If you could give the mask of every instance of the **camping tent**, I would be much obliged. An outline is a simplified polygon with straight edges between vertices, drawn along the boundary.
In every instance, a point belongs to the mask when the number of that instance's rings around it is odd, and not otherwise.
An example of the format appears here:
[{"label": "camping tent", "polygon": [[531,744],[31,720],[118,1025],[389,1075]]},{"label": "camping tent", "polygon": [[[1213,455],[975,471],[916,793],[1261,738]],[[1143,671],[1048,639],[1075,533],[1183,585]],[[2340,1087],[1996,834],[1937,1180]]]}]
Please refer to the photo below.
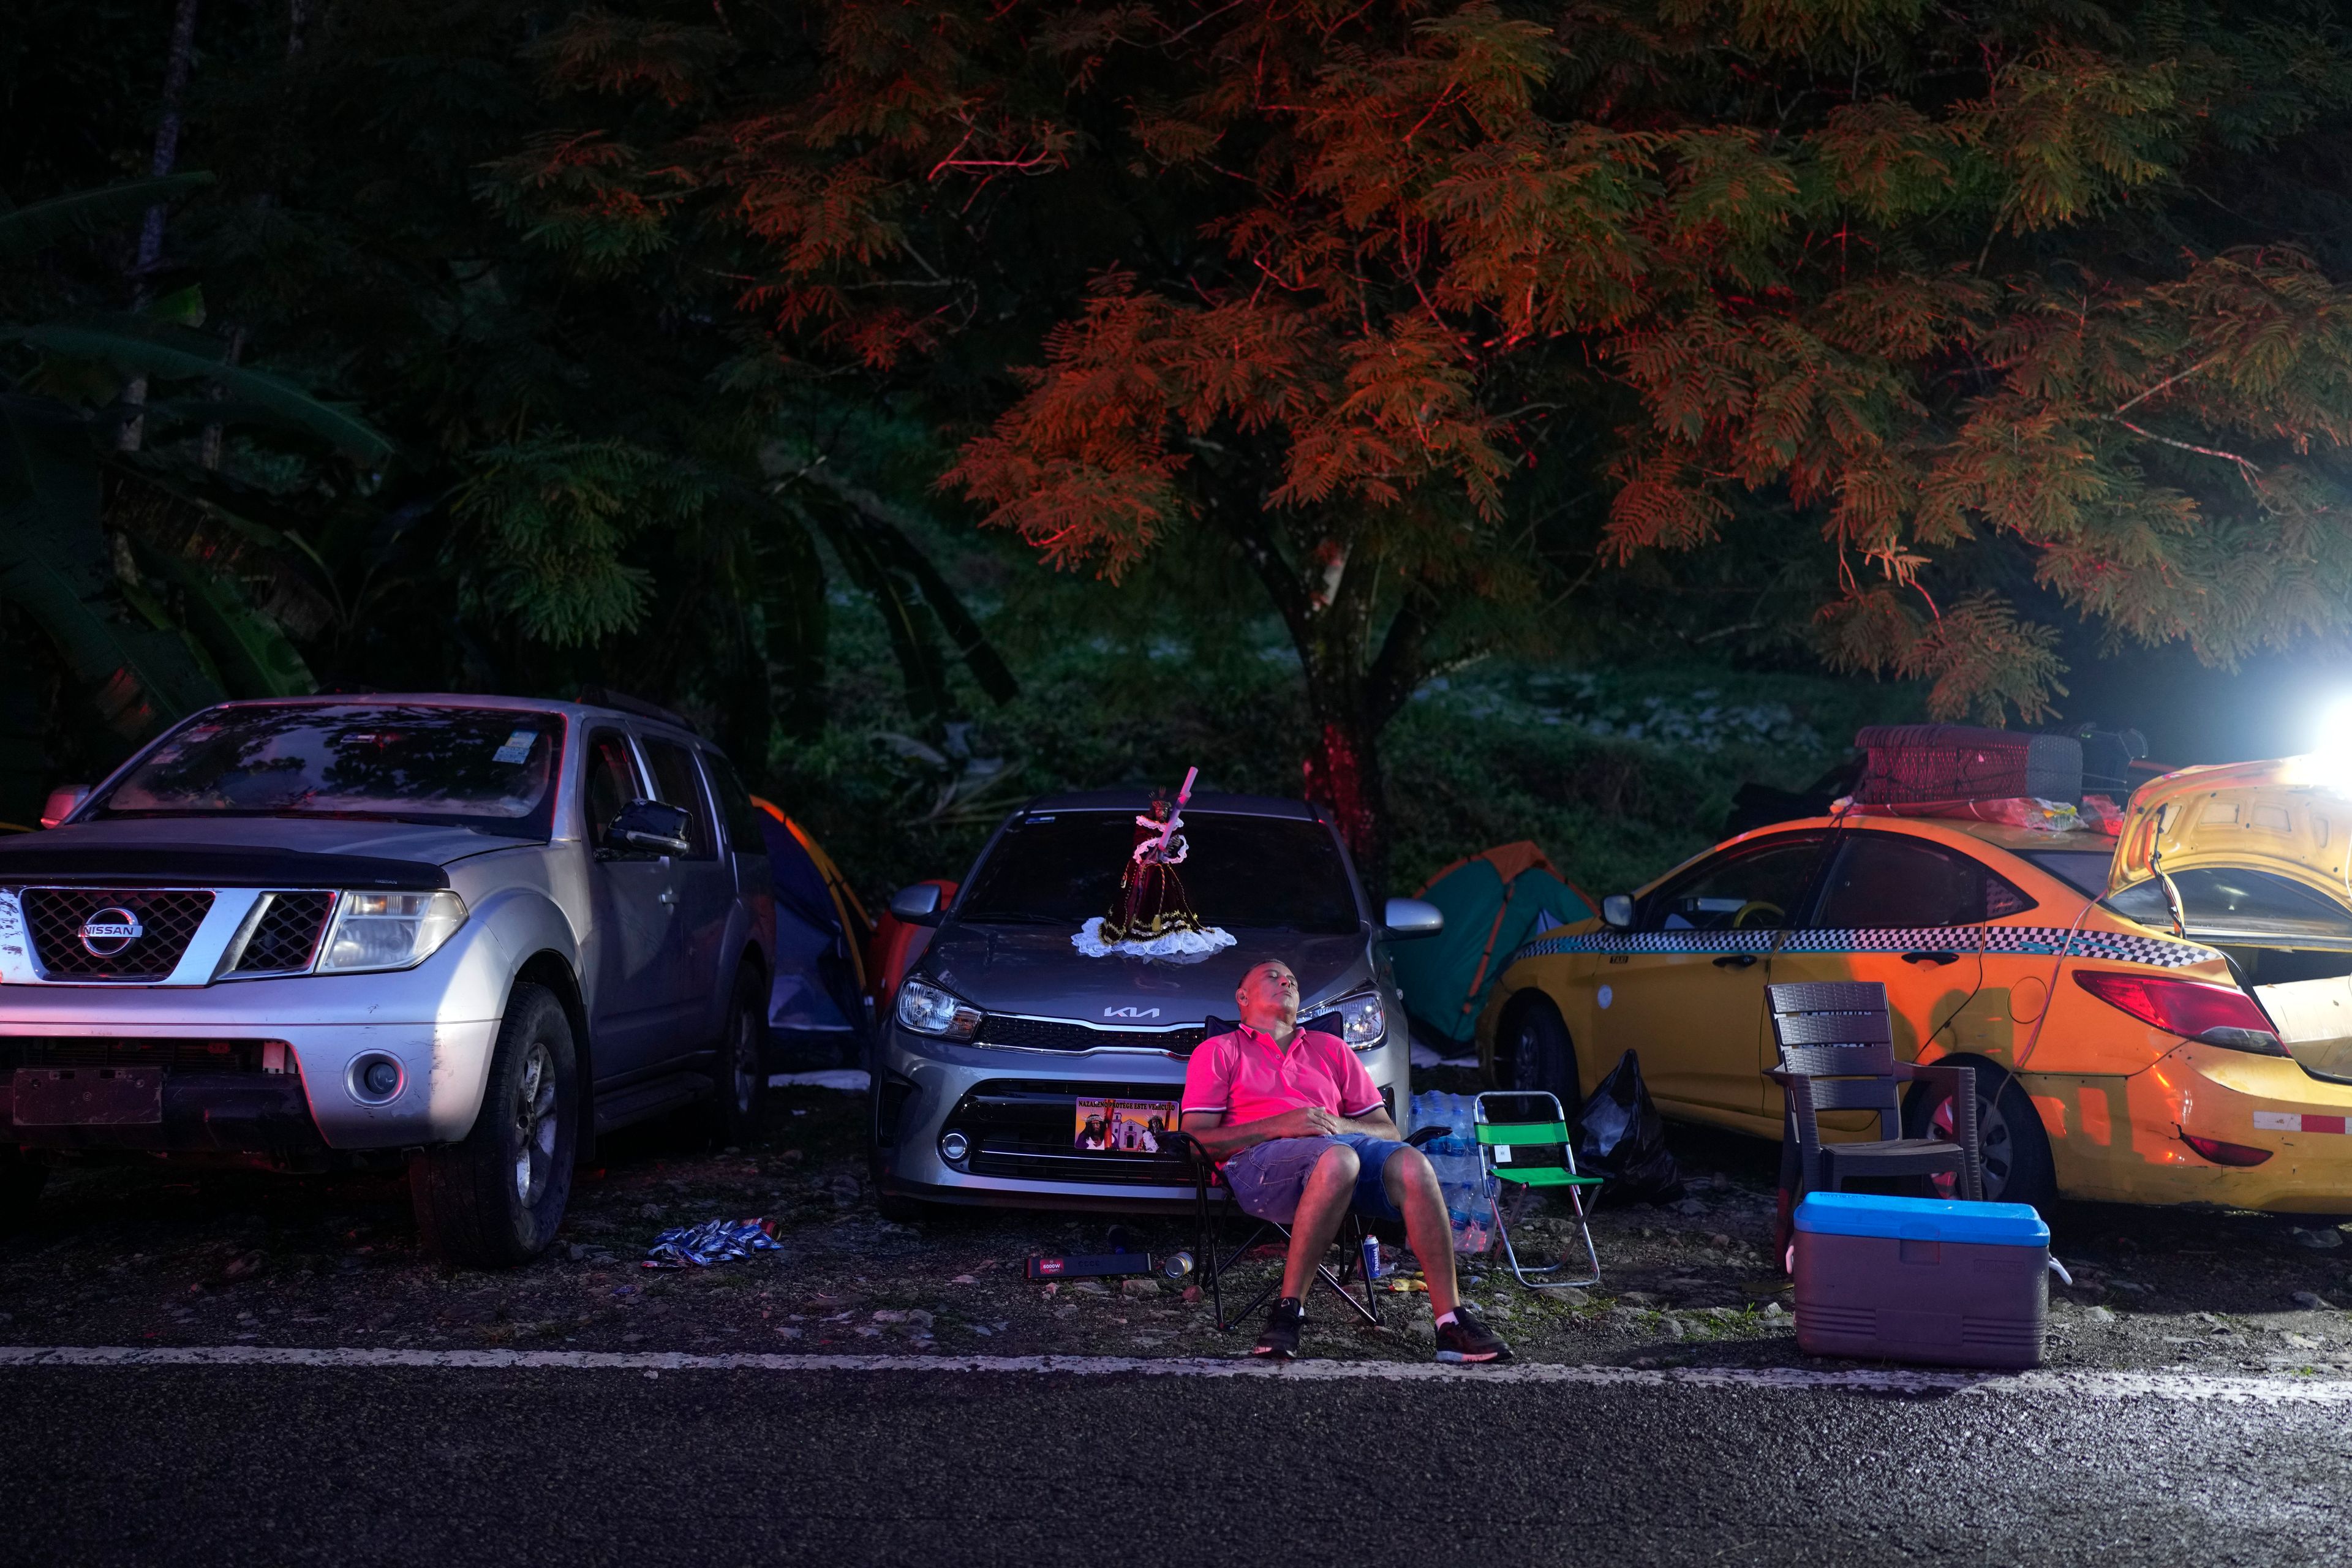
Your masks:
[{"label": "camping tent", "polygon": [[813,837],[772,803],[753,797],[761,813],[776,910],[776,965],[771,991],[769,1019],[771,1044],[793,1061],[861,1067],[871,1024],[864,963],[872,923],[841,873]]},{"label": "camping tent", "polygon": [[1433,1047],[1468,1042],[1495,979],[1517,948],[1544,929],[1595,917],[1598,908],[1589,897],[1562,879],[1537,845],[1525,841],[1491,848],[1443,868],[1415,895],[1436,905],[1444,913],[1444,930],[1437,936],[1394,943],[1391,952],[1414,1031]]}]

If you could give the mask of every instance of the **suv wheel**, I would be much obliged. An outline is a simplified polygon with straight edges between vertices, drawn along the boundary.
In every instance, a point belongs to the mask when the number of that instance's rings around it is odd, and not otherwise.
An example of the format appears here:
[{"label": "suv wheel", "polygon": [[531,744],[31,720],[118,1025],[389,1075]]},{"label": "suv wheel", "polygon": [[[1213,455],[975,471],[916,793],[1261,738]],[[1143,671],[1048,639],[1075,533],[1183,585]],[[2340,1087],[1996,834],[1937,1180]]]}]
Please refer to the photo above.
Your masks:
[{"label": "suv wheel", "polygon": [[709,1113],[711,1137],[722,1146],[746,1146],[759,1139],[768,1093],[764,1042],[767,1000],[757,973],[747,969],[739,975],[734,996],[712,1068],[714,1092]]},{"label": "suv wheel", "polygon": [[471,1131],[462,1142],[428,1150],[412,1164],[409,1184],[424,1245],[428,1251],[455,1261],[487,1267],[512,1266],[533,1258],[551,1242],[568,1201],[581,1111],[573,1037],[568,1018],[553,993],[540,985],[522,982],[515,986],[499,1033],[482,1102]]}]

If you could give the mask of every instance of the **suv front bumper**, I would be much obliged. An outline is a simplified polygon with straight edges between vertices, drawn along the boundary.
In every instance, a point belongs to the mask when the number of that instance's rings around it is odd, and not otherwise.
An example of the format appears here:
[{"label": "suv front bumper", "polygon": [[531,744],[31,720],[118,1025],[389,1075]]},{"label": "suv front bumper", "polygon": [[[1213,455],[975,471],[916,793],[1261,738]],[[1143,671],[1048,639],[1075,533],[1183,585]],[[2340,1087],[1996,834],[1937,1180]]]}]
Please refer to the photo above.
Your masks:
[{"label": "suv front bumper", "polygon": [[[1181,1102],[1187,1064],[1183,1057],[1167,1052],[1115,1047],[1079,1052],[957,1045],[912,1034],[892,1024],[883,1030],[869,1109],[881,1190],[890,1194],[948,1204],[1150,1212],[1193,1205],[1195,1186],[1181,1158],[1090,1153],[1076,1148],[1076,1101],[1085,1097]],[[1361,1058],[1396,1114],[1406,1079],[1407,1048],[1399,1032]],[[950,1162],[940,1144],[949,1131],[962,1131],[970,1147],[962,1161]]]},{"label": "suv front bumper", "polygon": [[[333,1151],[391,1149],[461,1140],[472,1127],[499,1026],[497,1017],[451,1022],[432,1017],[441,990],[440,954],[418,969],[401,973],[252,980],[200,988],[41,984],[0,987],[0,1142],[57,1147],[275,1152],[298,1144]],[[19,1125],[16,1116],[13,1070],[65,1062],[92,1067],[135,1066],[147,1059],[164,1061],[162,1121]],[[355,1069],[373,1057],[390,1058],[401,1071],[397,1089],[381,1101],[366,1097]],[[229,1045],[232,1070],[187,1067],[188,1041]],[[390,1021],[420,1013],[425,1022]]]}]

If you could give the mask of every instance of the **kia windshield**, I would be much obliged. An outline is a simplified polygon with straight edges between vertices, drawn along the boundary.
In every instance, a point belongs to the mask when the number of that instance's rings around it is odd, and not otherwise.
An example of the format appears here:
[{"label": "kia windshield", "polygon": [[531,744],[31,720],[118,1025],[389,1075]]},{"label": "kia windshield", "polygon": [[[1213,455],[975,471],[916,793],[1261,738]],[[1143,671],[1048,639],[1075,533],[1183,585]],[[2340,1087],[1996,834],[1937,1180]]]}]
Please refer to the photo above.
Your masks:
[{"label": "kia windshield", "polygon": [[[1354,892],[1335,839],[1320,822],[1188,811],[1184,831],[1190,852],[1175,870],[1191,907],[1204,923],[1226,928],[1346,935],[1361,929]],[[1110,913],[1136,839],[1135,812],[1082,811],[1028,815],[1008,825],[956,908],[957,919],[969,923],[1052,924],[1076,929],[1089,918]]]},{"label": "kia windshield", "polygon": [[208,712],[169,737],[94,804],[91,817],[114,819],[163,816],[373,818],[463,826],[525,837],[546,838],[551,818],[555,762],[563,740],[563,719],[556,714],[519,710],[359,703],[233,707]]}]

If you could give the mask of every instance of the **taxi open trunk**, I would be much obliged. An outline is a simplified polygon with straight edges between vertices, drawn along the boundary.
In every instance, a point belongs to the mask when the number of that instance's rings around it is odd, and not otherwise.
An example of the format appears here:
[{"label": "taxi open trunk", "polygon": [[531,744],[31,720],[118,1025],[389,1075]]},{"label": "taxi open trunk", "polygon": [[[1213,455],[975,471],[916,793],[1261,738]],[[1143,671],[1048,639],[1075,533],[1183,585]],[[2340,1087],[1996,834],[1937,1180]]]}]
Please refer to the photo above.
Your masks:
[{"label": "taxi open trunk", "polygon": [[2108,873],[2108,904],[2130,918],[2219,949],[2267,1012],[2290,1054],[2314,1076],[2352,1082],[2352,773],[2320,757],[2182,769],[2153,781],[2133,795]]}]

